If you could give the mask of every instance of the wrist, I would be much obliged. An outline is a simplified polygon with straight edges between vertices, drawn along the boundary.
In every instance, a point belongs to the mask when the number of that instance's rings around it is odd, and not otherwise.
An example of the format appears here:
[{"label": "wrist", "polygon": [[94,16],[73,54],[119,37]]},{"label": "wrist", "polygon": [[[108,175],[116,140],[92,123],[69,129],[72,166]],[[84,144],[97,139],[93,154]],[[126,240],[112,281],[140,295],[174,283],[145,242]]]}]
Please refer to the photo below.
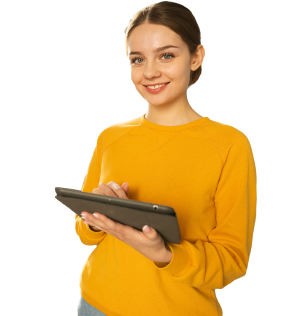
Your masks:
[{"label": "wrist", "polygon": [[166,252],[165,261],[163,261],[167,264],[169,264],[171,262],[172,258],[173,257],[172,252],[169,246],[165,243]]}]

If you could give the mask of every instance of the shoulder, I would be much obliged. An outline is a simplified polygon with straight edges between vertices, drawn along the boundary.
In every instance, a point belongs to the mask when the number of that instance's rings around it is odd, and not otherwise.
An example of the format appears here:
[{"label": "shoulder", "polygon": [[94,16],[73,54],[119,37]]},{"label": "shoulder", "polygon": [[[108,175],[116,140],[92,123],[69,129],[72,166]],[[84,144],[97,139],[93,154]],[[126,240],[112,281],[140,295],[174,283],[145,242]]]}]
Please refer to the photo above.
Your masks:
[{"label": "shoulder", "polygon": [[120,137],[129,132],[140,125],[139,118],[135,118],[130,120],[116,123],[113,124],[104,129],[100,134],[103,137],[116,138]]},{"label": "shoulder", "polygon": [[202,127],[205,131],[216,143],[220,143],[222,145],[226,144],[231,145],[235,144],[236,143],[249,143],[248,137],[242,131],[235,127],[227,124],[212,120],[209,120],[206,124],[202,125]]},{"label": "shoulder", "polygon": [[212,146],[222,162],[223,163],[231,157],[239,157],[253,155],[253,149],[250,141],[248,137],[244,132],[237,128],[223,122],[210,120],[201,126],[205,134],[206,139],[208,139],[210,145]]}]

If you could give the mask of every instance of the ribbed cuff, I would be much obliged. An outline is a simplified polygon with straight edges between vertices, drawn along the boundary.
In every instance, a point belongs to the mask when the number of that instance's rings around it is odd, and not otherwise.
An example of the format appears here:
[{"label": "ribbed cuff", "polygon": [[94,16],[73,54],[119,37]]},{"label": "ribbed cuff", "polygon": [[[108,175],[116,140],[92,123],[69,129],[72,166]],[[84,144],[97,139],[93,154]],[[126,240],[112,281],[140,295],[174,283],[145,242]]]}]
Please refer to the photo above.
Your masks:
[{"label": "ribbed cuff", "polygon": [[92,239],[98,239],[102,237],[105,233],[104,231],[96,232],[90,229],[89,225],[87,224],[83,224],[84,229],[87,236]]}]

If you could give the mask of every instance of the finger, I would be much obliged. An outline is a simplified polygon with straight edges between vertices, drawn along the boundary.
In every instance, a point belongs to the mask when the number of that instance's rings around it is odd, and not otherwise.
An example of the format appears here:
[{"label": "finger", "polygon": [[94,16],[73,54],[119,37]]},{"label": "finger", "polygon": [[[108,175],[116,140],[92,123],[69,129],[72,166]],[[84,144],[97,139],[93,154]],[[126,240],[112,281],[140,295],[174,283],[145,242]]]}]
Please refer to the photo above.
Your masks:
[{"label": "finger", "polygon": [[126,194],[126,191],[124,190],[122,186],[121,186],[117,183],[113,181],[111,181],[107,184],[108,186],[109,187],[110,187],[113,192],[117,195],[117,197],[125,199],[129,199],[128,198]]},{"label": "finger", "polygon": [[122,184],[122,187],[125,191],[128,198],[129,195],[129,184],[126,182]]},{"label": "finger", "polygon": [[111,189],[111,187],[107,186],[109,185],[101,182],[98,187],[100,193],[101,191],[102,193],[102,194],[107,196],[118,197],[118,195],[114,192],[115,191]]},{"label": "finger", "polygon": [[127,235],[131,235],[134,230],[132,227],[125,225],[115,221],[100,213],[94,212],[96,213],[93,213],[98,215],[98,219],[93,215],[92,215],[94,219],[93,221],[94,225],[98,226],[103,230],[107,231],[115,236],[117,235],[120,240],[123,240],[124,236],[126,238]]},{"label": "finger", "polygon": [[81,212],[81,216],[83,220],[83,223],[101,230],[104,230],[96,223],[96,219],[91,213],[83,212],[83,215]]},{"label": "finger", "polygon": [[91,215],[93,215],[91,213],[84,211],[82,213],[81,211],[81,216],[80,217],[84,219],[86,219]]}]

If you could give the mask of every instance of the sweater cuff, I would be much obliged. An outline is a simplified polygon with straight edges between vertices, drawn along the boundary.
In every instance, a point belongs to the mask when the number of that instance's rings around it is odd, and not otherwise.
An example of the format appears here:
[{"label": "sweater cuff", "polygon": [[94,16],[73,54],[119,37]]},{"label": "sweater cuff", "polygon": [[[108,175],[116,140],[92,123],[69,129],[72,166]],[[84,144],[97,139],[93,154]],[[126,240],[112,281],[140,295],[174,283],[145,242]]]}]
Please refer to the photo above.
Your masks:
[{"label": "sweater cuff", "polygon": [[171,243],[167,243],[172,252],[172,259],[169,264],[162,263],[158,263],[154,262],[155,266],[163,271],[165,271],[175,276],[181,276],[185,274],[186,272],[190,267],[192,262],[191,257],[191,252],[188,246],[186,247],[185,248],[183,244],[179,244],[181,245]]},{"label": "sweater cuff", "polygon": [[96,232],[92,230],[91,229],[89,226],[90,225],[84,225],[84,226],[86,229],[87,234],[91,236],[93,236],[94,233],[95,238],[97,235],[97,238],[103,235],[104,233],[104,232],[102,229],[100,232]]}]

